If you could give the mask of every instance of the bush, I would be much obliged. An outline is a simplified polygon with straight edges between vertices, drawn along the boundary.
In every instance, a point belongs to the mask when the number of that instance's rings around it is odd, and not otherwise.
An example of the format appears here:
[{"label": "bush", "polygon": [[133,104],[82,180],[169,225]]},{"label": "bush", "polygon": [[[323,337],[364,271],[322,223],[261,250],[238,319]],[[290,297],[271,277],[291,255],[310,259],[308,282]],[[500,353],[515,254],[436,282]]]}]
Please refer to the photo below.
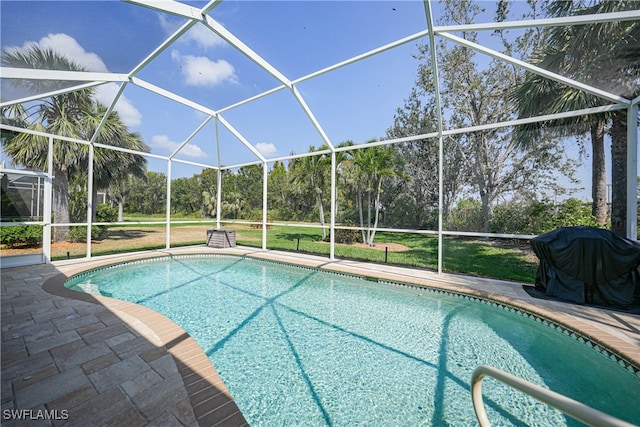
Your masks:
[{"label": "bush", "polygon": [[31,247],[40,245],[42,241],[42,226],[8,226],[0,228],[0,243],[5,245],[10,248],[21,245],[31,246]]},{"label": "bush", "polygon": [[96,222],[117,222],[118,218],[118,212],[116,208],[112,207],[107,204],[98,204],[96,210]]},{"label": "bush", "polygon": [[[77,227],[72,227],[66,235],[66,239],[71,242],[78,243],[82,243],[86,242],[86,227],[80,226],[75,226]],[[93,225],[91,235],[92,239],[97,239],[101,237],[106,228]]]},{"label": "bush", "polygon": [[[350,244],[361,241],[361,235],[359,230],[347,229],[335,229],[335,243]],[[329,234],[325,239],[326,242],[330,242],[331,237]]]},{"label": "bush", "polygon": [[596,222],[591,212],[591,204],[583,202],[575,198],[571,198],[556,207],[550,204],[538,203],[534,204],[529,215],[529,226],[527,231],[531,234],[542,234],[564,226],[580,226],[603,227]]},{"label": "bush", "polygon": [[482,231],[482,202],[471,199],[464,199],[459,201],[456,207],[450,213],[445,225],[448,230],[455,231]]}]

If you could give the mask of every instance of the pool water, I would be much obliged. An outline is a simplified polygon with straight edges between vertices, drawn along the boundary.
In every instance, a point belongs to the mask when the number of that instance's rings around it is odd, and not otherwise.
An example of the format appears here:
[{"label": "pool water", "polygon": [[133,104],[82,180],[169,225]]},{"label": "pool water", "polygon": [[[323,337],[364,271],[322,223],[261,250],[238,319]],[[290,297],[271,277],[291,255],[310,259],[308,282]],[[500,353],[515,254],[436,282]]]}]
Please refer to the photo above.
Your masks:
[{"label": "pool water", "polygon": [[[250,426],[372,425],[377,426],[477,426],[470,395],[470,377],[477,365],[489,364],[633,423],[640,424],[640,377],[587,345],[533,319],[497,306],[427,289],[374,282],[338,274],[248,258],[228,256],[178,257],[127,264],[83,274],[69,280],[66,286],[140,304],[164,314],[185,329],[196,340],[214,364]],[[563,414],[489,378],[483,381],[484,399],[491,425],[544,426],[583,425]]]}]

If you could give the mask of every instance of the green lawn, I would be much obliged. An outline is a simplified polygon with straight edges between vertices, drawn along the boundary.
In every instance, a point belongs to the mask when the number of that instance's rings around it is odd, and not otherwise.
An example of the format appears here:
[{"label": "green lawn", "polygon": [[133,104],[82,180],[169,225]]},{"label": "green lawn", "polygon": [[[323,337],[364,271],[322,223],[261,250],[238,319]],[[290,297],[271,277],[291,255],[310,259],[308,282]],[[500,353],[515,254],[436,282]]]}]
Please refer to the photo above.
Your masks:
[{"label": "green lawn", "polygon": [[[446,238],[443,243],[443,270],[447,272],[530,283],[534,282],[538,263],[526,245],[508,245],[498,240]],[[341,258],[414,267],[432,270],[437,270],[437,237],[428,235],[405,233],[380,232],[376,234],[376,248],[341,244],[336,244],[335,256]],[[109,227],[107,236],[93,243],[92,256],[165,248],[165,224],[151,224],[139,225],[125,224]],[[329,256],[330,245],[322,240],[321,229],[292,226],[274,226],[267,229],[267,248],[272,249]],[[204,244],[207,228],[214,228],[214,223],[202,224],[172,224],[171,247]],[[224,227],[236,229],[237,245],[256,247],[262,247],[262,230],[228,224]],[[64,247],[54,251],[52,259],[65,259],[68,251],[71,258],[86,256],[86,244],[77,244],[72,247]],[[149,218],[126,218],[130,221],[149,221]],[[394,251],[401,244],[405,250]]]},{"label": "green lawn", "polygon": [[[443,244],[443,269],[447,272],[533,283],[538,263],[528,258],[522,247],[502,245],[496,242],[466,239],[446,238]],[[381,232],[376,234],[377,249],[347,245],[336,244],[335,257],[375,262],[403,265],[434,270],[437,269],[437,237],[415,234]],[[302,227],[276,227],[267,230],[267,248],[272,249],[327,255],[330,250],[329,244],[321,241],[321,230]],[[237,229],[236,235],[238,245],[261,247],[262,241],[262,230]],[[385,244],[399,244],[410,248],[402,252],[384,251]]]}]

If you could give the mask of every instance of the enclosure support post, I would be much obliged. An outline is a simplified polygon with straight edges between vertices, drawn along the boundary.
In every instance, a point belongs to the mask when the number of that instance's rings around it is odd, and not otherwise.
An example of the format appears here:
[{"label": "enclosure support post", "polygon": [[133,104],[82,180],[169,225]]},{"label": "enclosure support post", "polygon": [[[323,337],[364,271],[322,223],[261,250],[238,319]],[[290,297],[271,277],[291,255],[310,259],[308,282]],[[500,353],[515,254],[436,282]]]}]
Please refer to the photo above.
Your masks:
[{"label": "enclosure support post", "polygon": [[222,173],[220,155],[219,125],[219,121],[216,116],[215,127],[216,144],[218,161],[217,178],[217,183],[216,206],[216,229],[221,230],[221,216],[222,210],[221,206],[222,202]]},{"label": "enclosure support post", "polygon": [[443,126],[442,109],[440,99],[439,81],[435,40],[433,28],[433,17],[430,0],[424,0],[424,4],[429,34],[431,59],[432,65],[435,95],[438,129],[438,181],[439,185],[438,192],[438,233],[437,270],[438,274],[442,274],[443,260],[443,193],[444,189],[443,178]]},{"label": "enclosure support post", "polygon": [[88,164],[88,171],[87,194],[87,214],[86,251],[86,257],[91,259],[92,224],[93,226],[93,205],[95,201],[93,199],[93,193],[94,159],[94,147],[93,143],[89,143]]},{"label": "enclosure support post", "polygon": [[168,250],[171,246],[170,242],[171,234],[171,191],[172,169],[172,161],[169,157],[167,164],[167,181],[166,192],[167,190],[166,199],[166,241],[165,248]]},{"label": "enclosure support post", "polygon": [[638,207],[637,179],[638,133],[638,105],[634,104],[629,107],[627,111],[627,213],[626,234],[627,238],[634,240],[638,239],[637,229],[638,223],[637,207]]},{"label": "enclosure support post", "polygon": [[52,211],[53,169],[53,138],[51,135],[48,140],[47,171],[47,176],[44,183],[44,188],[43,225],[43,254],[45,263],[51,263],[51,257]]},{"label": "enclosure support post", "polygon": [[268,164],[265,160],[263,163],[263,189],[262,224],[262,249],[265,250],[267,249],[267,213],[268,205],[267,201],[268,187]]},{"label": "enclosure support post", "polygon": [[217,192],[216,199],[217,197],[216,206],[216,218],[217,222],[216,225],[216,229],[221,230],[221,216],[222,208],[221,210],[222,198],[222,170],[218,167],[217,174]]},{"label": "enclosure support post", "polygon": [[336,152],[332,149],[331,156],[331,188],[330,193],[331,201],[330,216],[331,214],[330,223],[330,260],[335,260],[335,238],[336,214],[336,195],[337,191],[336,186]]}]

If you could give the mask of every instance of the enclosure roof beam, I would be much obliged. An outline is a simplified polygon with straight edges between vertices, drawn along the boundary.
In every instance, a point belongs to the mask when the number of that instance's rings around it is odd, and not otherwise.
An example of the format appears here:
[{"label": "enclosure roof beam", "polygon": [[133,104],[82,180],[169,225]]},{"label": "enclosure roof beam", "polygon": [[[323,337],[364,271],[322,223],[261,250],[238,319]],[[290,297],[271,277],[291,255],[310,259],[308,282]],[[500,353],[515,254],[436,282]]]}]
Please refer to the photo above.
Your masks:
[{"label": "enclosure roof beam", "polygon": [[314,126],[324,141],[329,147],[332,152],[335,148],[326,134],[324,130],[309,107],[306,103],[296,86],[292,86],[292,92],[295,97]]},{"label": "enclosure roof beam", "polygon": [[249,103],[255,100],[262,98],[279,91],[287,88],[284,84],[279,86],[261,93],[228,106],[222,108],[218,110],[218,113],[221,114],[230,110]]},{"label": "enclosure roof beam", "polygon": [[199,167],[213,169],[217,170],[220,168],[217,166],[190,161],[174,158],[170,159],[166,159],[168,160],[172,160],[170,161],[180,163]]},{"label": "enclosure roof beam", "polygon": [[97,82],[124,82],[129,81],[128,75],[120,73],[113,73],[78,71],[50,70],[41,69],[6,67],[0,67],[0,77],[12,79],[35,80],[74,81]]},{"label": "enclosure roof beam", "polygon": [[192,23],[201,22],[212,31],[238,50],[263,69],[289,88],[292,86],[291,81],[272,65],[253,50],[213,18],[205,14],[213,9],[220,2],[214,1],[209,3],[202,9],[200,9],[174,1],[156,0],[126,0],[126,1],[155,10],[183,17],[192,21]]},{"label": "enclosure roof beam", "polygon": [[[326,149],[328,150],[320,150],[316,151],[297,154],[267,159],[271,162],[289,160],[300,158],[314,156],[327,154],[331,154],[332,150]],[[340,151],[336,147],[335,151]]]},{"label": "enclosure roof beam", "polygon": [[123,0],[126,2],[139,5],[154,10],[167,13],[185,18],[191,20],[202,20],[202,10],[199,8],[191,6],[172,0]]},{"label": "enclosure roof beam", "polygon": [[431,32],[428,30],[424,30],[371,50],[355,56],[320,70],[316,71],[292,81],[294,85],[299,83],[329,72],[346,66],[359,61],[373,56],[386,51],[405,44],[427,36]]},{"label": "enclosure roof beam", "polygon": [[640,19],[640,10],[633,10],[629,11],[572,16],[553,18],[512,21],[496,22],[476,24],[453,25],[447,26],[434,26],[434,32],[452,32],[475,31],[524,28],[543,27],[551,27],[575,25],[593,24],[611,22],[635,21]]},{"label": "enclosure roof beam", "polygon": [[108,119],[109,116],[114,109],[126,86],[127,81],[119,86],[118,90],[116,95],[108,107],[93,135],[89,143],[94,143],[104,125]]},{"label": "enclosure roof beam", "polygon": [[257,157],[259,158],[261,162],[265,162],[266,159],[245,137],[230,124],[225,118],[218,114],[217,117],[220,123],[221,123],[235,136]]},{"label": "enclosure roof beam", "polygon": [[221,170],[230,170],[235,168],[246,167],[244,166],[259,165],[257,164],[263,165],[265,162],[261,160],[257,160],[257,161],[243,163],[226,166],[220,167]]},{"label": "enclosure roof beam", "polygon": [[0,107],[4,107],[14,105],[30,102],[37,100],[51,97],[61,95],[79,90],[86,89],[105,84],[104,82],[91,82],[79,85],[61,89],[44,93],[13,100],[8,101],[0,103]]},{"label": "enclosure roof beam", "polygon": [[203,15],[205,14],[208,14],[212,10],[220,4],[221,4],[223,0],[212,0],[200,10]]},{"label": "enclosure roof beam", "polygon": [[[57,141],[71,142],[86,145],[92,145],[89,141],[68,137],[52,134],[47,132],[37,131],[29,129],[12,126],[0,123],[0,129],[3,129],[11,131],[25,133],[41,137],[52,138]],[[169,159],[165,156],[145,152],[99,143],[94,143],[93,146],[112,150],[122,152],[160,159],[165,160]]]},{"label": "enclosure roof beam", "polygon": [[287,87],[292,88],[292,82],[272,65],[253,50],[218,22],[209,16],[208,15],[203,17],[203,24],[246,56],[252,61],[262,68]]},{"label": "enclosure roof beam", "polygon": [[213,116],[217,115],[217,112],[207,107],[201,105],[167,90],[166,90],[136,77],[132,77],[131,81],[135,85],[146,89],[157,94],[165,97],[169,99],[192,108],[205,114]]},{"label": "enclosure roof beam", "polygon": [[552,72],[501,53],[494,50],[469,41],[449,33],[443,32],[436,34],[455,43],[469,48],[492,57],[509,63],[525,69],[531,72],[563,84],[586,92],[601,98],[628,106],[632,102],[625,98],[597,88],[578,82],[574,80]]},{"label": "enclosure roof beam", "polygon": [[573,110],[568,112],[552,114],[512,120],[469,127],[444,130],[443,134],[447,136],[461,134],[484,131],[513,126],[516,126],[533,123],[553,121],[568,118],[594,114],[598,114],[611,111],[626,110],[628,106],[617,104],[595,107],[579,110]]},{"label": "enclosure roof beam", "polygon": [[169,158],[173,160],[173,159],[183,147],[191,141],[200,131],[213,117],[214,116],[208,116],[191,134],[188,138],[183,141],[173,152],[169,157]]},{"label": "enclosure roof beam", "polygon": [[192,27],[196,24],[197,21],[189,21],[184,24],[175,32],[170,36],[132,70],[129,75],[134,76],[138,74],[141,70],[162,53]]}]

